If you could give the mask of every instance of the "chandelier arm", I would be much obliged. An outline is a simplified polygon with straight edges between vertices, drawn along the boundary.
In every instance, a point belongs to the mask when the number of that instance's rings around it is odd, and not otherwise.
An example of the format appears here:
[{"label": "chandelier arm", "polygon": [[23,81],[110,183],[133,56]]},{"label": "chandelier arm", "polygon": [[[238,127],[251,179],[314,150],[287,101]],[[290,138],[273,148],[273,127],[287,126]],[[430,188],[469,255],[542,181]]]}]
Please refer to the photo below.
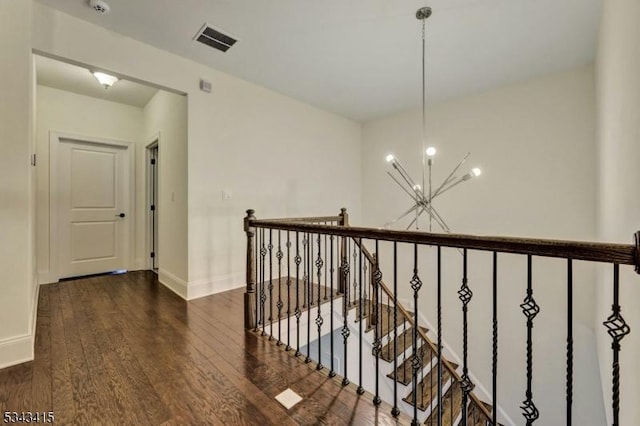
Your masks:
[{"label": "chandelier arm", "polygon": [[[418,213],[417,217],[426,212],[445,232],[448,228],[446,224],[441,218],[429,203],[423,202],[420,204],[421,208]],[[411,222],[410,227],[415,223],[415,219]]]},{"label": "chandelier arm", "polygon": [[[438,196],[439,196],[450,190],[458,185],[471,179],[468,175],[465,175],[447,187],[441,190],[437,195]],[[437,196],[434,196],[434,200],[435,198]]]},{"label": "chandelier arm", "polygon": [[441,222],[439,224],[443,230],[450,234],[450,229],[443,218],[442,217],[432,205],[430,205],[431,212],[435,218]]},{"label": "chandelier arm", "polygon": [[434,191],[430,199],[433,199],[437,197],[442,189],[444,187],[452,182],[456,179],[457,179],[457,176],[452,176],[444,180],[442,183],[435,192]]},{"label": "chandelier arm", "polygon": [[[435,222],[444,230],[446,230],[443,226],[443,225],[436,217],[432,216],[432,214],[423,204],[421,210],[418,211],[417,217],[419,217],[422,213],[426,213],[433,217]],[[417,219],[418,218],[414,218],[411,223],[410,223],[406,229],[407,230],[411,228],[415,223]]]},{"label": "chandelier arm", "polygon": [[466,161],[470,155],[470,152],[467,152],[467,153],[454,169],[451,172],[448,176],[434,193],[431,199],[435,198],[442,189],[450,180],[455,178],[454,175],[457,171]]},{"label": "chandelier arm", "polygon": [[420,199],[424,199],[424,196],[421,191],[416,190],[417,185],[411,178],[400,162],[396,158],[396,160],[393,164],[394,169],[398,172],[415,194],[417,198],[416,199],[416,203]]},{"label": "chandelier arm", "polygon": [[419,207],[419,204],[415,204],[414,206],[409,209],[401,215],[395,219],[386,223],[384,226],[384,228],[385,228],[399,221],[410,214]]},{"label": "chandelier arm", "polygon": [[413,201],[418,205],[419,201],[415,194],[404,187],[404,185],[395,177],[389,172],[387,170],[387,173],[398,185],[401,189],[411,197]]}]

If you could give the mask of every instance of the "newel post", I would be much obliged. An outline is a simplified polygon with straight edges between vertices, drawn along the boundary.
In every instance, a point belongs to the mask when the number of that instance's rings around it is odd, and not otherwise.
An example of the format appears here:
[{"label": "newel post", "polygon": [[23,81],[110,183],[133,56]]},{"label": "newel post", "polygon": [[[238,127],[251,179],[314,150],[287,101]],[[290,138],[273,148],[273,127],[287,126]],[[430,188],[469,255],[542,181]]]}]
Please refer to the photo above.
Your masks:
[{"label": "newel post", "polygon": [[246,291],[244,295],[244,323],[246,329],[253,329],[257,326],[255,313],[256,305],[256,281],[255,248],[255,227],[250,226],[250,221],[255,220],[254,212],[253,208],[246,211],[247,215],[244,219],[244,230],[247,236],[246,269]]},{"label": "newel post", "polygon": [[349,216],[346,208],[341,208],[341,211],[339,215],[340,219],[339,222],[339,226],[349,226]]},{"label": "newel post", "polygon": [[[338,276],[338,292],[345,294],[348,285],[347,280],[348,279],[347,272],[348,262],[347,241],[347,237],[341,237],[340,254],[340,263],[341,267],[339,269],[340,272]],[[338,224],[340,226],[349,227],[349,216],[346,208],[341,208]]]}]

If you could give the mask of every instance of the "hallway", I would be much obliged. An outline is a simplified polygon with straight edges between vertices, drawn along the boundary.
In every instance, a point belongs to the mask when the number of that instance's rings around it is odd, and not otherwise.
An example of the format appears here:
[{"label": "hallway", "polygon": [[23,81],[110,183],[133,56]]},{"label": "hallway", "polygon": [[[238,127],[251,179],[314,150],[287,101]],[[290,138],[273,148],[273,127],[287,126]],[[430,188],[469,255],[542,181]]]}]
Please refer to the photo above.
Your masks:
[{"label": "hallway", "polygon": [[[147,270],[120,275],[95,276],[40,287],[35,355],[35,361],[0,370],[0,411],[54,411],[56,424],[214,424],[218,425],[373,424],[396,424],[389,414],[390,408],[383,405],[377,414],[367,393],[360,398],[352,387],[342,388],[338,383],[296,359],[273,343],[243,330],[242,288],[187,302],[158,283],[155,275]],[[273,398],[288,386],[305,398],[288,412]]]}]

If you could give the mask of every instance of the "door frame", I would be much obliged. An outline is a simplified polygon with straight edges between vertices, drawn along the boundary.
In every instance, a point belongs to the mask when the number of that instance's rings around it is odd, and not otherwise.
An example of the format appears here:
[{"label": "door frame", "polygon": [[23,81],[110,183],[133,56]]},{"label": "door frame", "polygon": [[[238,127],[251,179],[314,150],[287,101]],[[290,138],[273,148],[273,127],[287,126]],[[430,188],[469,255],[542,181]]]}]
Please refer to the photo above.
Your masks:
[{"label": "door frame", "polygon": [[[160,156],[160,146],[161,134],[158,132],[148,139],[148,142],[145,146],[145,204],[144,209],[145,213],[145,260],[144,264],[146,270],[153,270],[153,262],[150,256],[152,245],[153,234],[152,223],[152,213],[149,208],[153,200],[153,195],[150,189],[153,171],[150,166],[151,154],[151,149],[157,146],[158,152],[158,159]],[[155,167],[158,171],[156,184],[157,188],[158,200],[156,200],[156,211],[158,208],[160,193],[160,188],[159,159]],[[160,253],[158,248],[160,229],[158,225],[158,233],[156,241],[156,254]]]},{"label": "door frame", "polygon": [[127,223],[128,230],[127,255],[125,255],[125,268],[129,270],[134,263],[135,247],[135,142],[120,140],[113,138],[104,138],[57,131],[49,131],[50,168],[49,173],[50,199],[49,219],[50,223],[49,230],[49,254],[50,282],[58,282],[60,278],[60,272],[58,250],[59,243],[58,230],[59,209],[62,208],[57,198],[61,190],[58,175],[59,150],[61,140],[69,140],[75,142],[120,147],[126,148],[128,162],[129,184],[128,210],[131,218]]}]

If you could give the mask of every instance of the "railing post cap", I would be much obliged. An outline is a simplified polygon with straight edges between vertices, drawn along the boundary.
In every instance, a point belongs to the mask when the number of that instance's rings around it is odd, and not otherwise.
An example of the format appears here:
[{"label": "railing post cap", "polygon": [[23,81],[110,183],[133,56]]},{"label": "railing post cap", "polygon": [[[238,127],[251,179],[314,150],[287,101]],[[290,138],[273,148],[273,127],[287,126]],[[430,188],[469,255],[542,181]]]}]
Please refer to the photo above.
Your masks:
[{"label": "railing post cap", "polygon": [[341,210],[341,214],[345,214],[347,212],[347,208],[344,207],[339,210]]},{"label": "railing post cap", "polygon": [[254,215],[255,211],[254,209],[247,209],[246,211],[247,215],[244,219],[244,229],[246,233],[250,236],[254,235],[253,234],[253,228],[250,228],[249,223],[249,221],[254,220],[256,219]]}]

